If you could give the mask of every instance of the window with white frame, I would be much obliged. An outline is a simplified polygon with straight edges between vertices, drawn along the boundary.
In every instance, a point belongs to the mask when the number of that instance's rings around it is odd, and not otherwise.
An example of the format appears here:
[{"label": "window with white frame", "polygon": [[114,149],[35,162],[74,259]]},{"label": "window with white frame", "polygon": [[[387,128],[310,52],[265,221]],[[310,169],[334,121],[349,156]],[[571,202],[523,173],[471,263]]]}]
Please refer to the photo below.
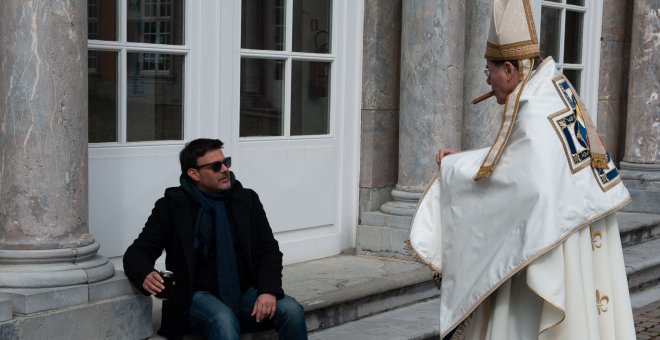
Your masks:
[{"label": "window with white frame", "polygon": [[242,0],[241,15],[240,112],[239,137],[286,137],[308,135],[330,135],[330,83],[331,68],[335,57],[331,47],[333,2],[329,0]]},{"label": "window with white frame", "polygon": [[183,139],[184,104],[184,62],[189,50],[184,41],[184,0],[87,0],[94,11],[90,11],[89,24],[95,24],[98,31],[88,37],[88,62],[95,62],[96,72],[89,74],[88,101],[89,143],[119,143]]},{"label": "window with white frame", "polygon": [[582,85],[583,73],[585,69],[585,44],[587,40],[585,26],[587,13],[592,10],[584,0],[544,0],[541,5],[541,22],[540,39],[541,57],[552,56],[557,63],[558,68],[569,80],[579,92]]},{"label": "window with white frame", "polygon": [[[88,0],[88,40],[97,40],[99,36],[98,31],[99,31],[98,8],[98,0]],[[88,73],[96,73],[98,65],[98,54],[92,53],[88,55]]]}]

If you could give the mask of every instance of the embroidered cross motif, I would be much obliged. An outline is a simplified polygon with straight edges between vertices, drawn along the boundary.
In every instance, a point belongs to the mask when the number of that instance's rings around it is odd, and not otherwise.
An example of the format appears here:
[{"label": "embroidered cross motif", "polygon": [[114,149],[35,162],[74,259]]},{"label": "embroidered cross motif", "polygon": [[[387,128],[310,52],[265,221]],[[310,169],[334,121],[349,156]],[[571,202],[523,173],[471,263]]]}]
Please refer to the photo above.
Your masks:
[{"label": "embroidered cross motif", "polygon": [[601,248],[602,233],[600,231],[594,232],[592,228],[593,227],[590,227],[590,231],[592,247],[592,251],[595,252],[596,248]]},{"label": "embroidered cross motif", "polygon": [[[551,115],[548,118],[556,132],[561,142],[566,155],[572,175],[573,175],[591,164],[591,156],[586,126],[580,106],[574,89],[565,77],[562,75],[552,79],[557,92],[565,105],[565,109]],[[607,169],[600,169],[592,167],[593,173],[601,189],[605,192],[620,182],[620,176],[608,152],[606,154],[608,166]]]},{"label": "embroidered cross motif", "polygon": [[609,298],[606,294],[601,296],[599,290],[596,290],[596,298],[598,314],[601,315],[601,313],[604,313],[608,311]]},{"label": "embroidered cross motif", "polygon": [[591,157],[589,149],[589,142],[587,136],[587,132],[578,102],[573,93],[570,84],[562,77],[558,77],[552,80],[566,107],[565,109],[549,117],[562,142],[572,173],[576,173],[590,164]]}]

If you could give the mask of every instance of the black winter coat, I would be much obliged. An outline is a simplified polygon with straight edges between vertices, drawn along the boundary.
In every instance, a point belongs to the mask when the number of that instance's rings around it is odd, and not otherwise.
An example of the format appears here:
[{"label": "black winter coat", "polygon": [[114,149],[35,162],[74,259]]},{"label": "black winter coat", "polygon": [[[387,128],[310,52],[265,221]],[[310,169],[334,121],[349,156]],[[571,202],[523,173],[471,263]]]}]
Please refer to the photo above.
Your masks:
[{"label": "black winter coat", "polygon": [[[187,314],[192,297],[196,266],[196,258],[193,248],[193,235],[199,206],[190,193],[179,187],[167,188],[164,196],[157,201],[141,233],[124,254],[123,263],[126,275],[133,284],[146,295],[149,295],[142,287],[143,279],[154,270],[154,262],[166,250],[166,268],[174,272],[176,285],[172,287],[169,299],[163,301],[161,329],[157,333],[170,339],[181,339],[184,333]],[[274,294],[278,298],[284,296],[282,288],[282,254],[274,237],[258,195],[253,190],[244,188],[237,180],[232,187],[229,197],[229,204],[237,234],[238,243],[244,256],[245,268],[250,271],[249,275],[255,279],[258,292]]]}]

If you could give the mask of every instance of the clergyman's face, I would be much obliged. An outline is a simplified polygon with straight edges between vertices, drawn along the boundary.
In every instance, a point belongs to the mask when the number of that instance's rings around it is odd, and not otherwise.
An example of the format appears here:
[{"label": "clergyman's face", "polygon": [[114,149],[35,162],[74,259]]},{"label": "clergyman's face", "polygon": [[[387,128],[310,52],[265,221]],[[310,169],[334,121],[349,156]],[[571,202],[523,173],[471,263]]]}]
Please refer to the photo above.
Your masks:
[{"label": "clergyman's face", "polygon": [[193,180],[201,191],[209,193],[224,191],[230,189],[230,181],[229,168],[224,164],[220,167],[218,171],[214,171],[211,165],[212,163],[225,160],[225,157],[221,149],[215,149],[207,152],[202,156],[197,159],[197,166],[206,165],[195,169],[189,169],[188,174]]},{"label": "clergyman's face", "polygon": [[486,68],[490,71],[486,81],[490,85],[498,104],[504,104],[508,95],[513,92],[518,83],[518,75],[517,70],[511,63],[507,62],[498,65],[489,60],[487,60]]}]

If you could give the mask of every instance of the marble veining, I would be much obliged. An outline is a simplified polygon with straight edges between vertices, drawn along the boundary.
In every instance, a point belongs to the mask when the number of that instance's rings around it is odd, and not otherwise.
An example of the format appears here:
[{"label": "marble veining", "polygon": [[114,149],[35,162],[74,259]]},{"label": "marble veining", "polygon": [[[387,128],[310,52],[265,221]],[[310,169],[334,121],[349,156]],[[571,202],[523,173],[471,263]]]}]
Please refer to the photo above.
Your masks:
[{"label": "marble veining", "polygon": [[399,130],[399,169],[397,189],[421,193],[436,170],[435,154],[439,148],[447,147],[456,148],[460,147],[462,110],[464,63],[464,51],[462,47],[464,43],[465,3],[456,1],[417,1],[409,0],[403,2],[400,105]]},{"label": "marble veining", "polygon": [[634,163],[660,163],[660,103],[658,93],[660,93],[659,63],[660,59],[660,1],[648,0],[636,0],[634,4],[630,64],[630,81],[628,94],[627,127],[624,161]]}]

